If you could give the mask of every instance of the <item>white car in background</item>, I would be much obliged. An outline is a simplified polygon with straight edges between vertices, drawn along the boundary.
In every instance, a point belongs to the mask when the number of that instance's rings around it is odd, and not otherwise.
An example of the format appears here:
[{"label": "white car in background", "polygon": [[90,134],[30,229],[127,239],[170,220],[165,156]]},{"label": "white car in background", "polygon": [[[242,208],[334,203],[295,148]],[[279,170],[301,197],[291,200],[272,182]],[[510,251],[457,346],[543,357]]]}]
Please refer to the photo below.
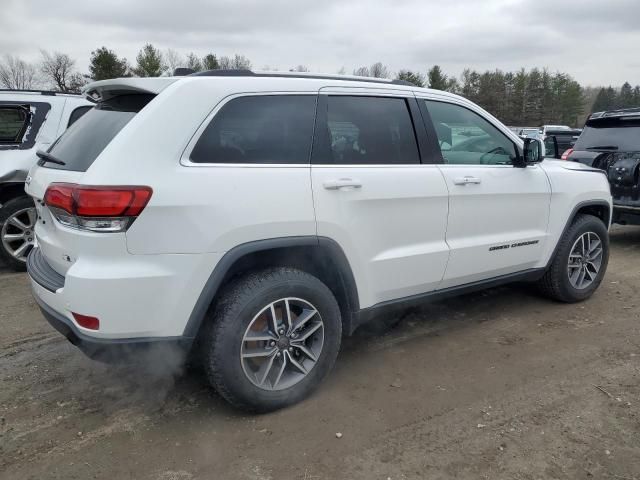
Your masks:
[{"label": "white car in background", "polygon": [[179,77],[117,79],[92,83],[85,91],[98,105],[67,130],[31,170],[27,190],[38,206],[37,245],[27,260],[35,298],[48,322],[91,357],[115,361],[140,349],[175,348],[197,352],[215,389],[234,406],[264,412],[300,401],[319,385],[335,363],[342,339],[371,318],[427,301],[513,281],[533,281],[551,298],[565,302],[581,301],[594,294],[607,268],[611,198],[608,181],[601,171],[574,162],[542,160],[539,140],[523,140],[480,107],[456,95],[395,82],[350,77],[217,71]]},{"label": "white car in background", "polygon": [[36,214],[33,202],[24,192],[24,184],[28,171],[37,160],[36,151],[40,149],[47,149],[63,131],[94,106],[84,96],[43,91],[0,90],[0,262],[16,270],[24,270],[26,266],[26,258],[34,243],[34,230]]}]

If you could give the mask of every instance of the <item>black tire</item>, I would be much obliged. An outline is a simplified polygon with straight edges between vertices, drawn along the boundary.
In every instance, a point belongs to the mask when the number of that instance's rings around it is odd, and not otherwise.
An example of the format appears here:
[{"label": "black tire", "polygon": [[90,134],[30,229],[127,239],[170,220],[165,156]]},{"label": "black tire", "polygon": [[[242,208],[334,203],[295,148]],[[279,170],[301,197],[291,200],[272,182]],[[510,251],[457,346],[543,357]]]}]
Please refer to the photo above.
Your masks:
[{"label": "black tire", "polygon": [[[25,195],[8,200],[2,207],[0,210],[0,232],[3,232],[5,228],[5,224],[15,213],[28,208],[35,208],[33,200],[29,197]],[[26,271],[26,261],[15,258],[8,250],[0,237],[0,261],[15,271]],[[33,231],[29,232],[33,235]]]},{"label": "black tire", "polygon": [[[342,328],[340,310],[333,295],[327,286],[314,276],[292,268],[271,268],[244,276],[233,282],[220,296],[199,341],[203,359],[203,364],[210,382],[217,392],[236,408],[256,412],[266,412],[276,410],[298,402],[306,397],[318,386],[334,365],[341,344]],[[324,326],[323,346],[316,363],[301,381],[285,389],[279,390],[267,390],[255,385],[245,375],[241,359],[241,350],[244,335],[252,320],[264,307],[277,300],[285,297],[296,297],[311,303],[320,315]]]},{"label": "black tire", "polygon": [[[605,274],[608,263],[609,253],[609,235],[606,227],[600,219],[592,215],[580,214],[573,221],[558,243],[555,255],[544,276],[538,283],[540,289],[543,294],[555,300],[567,303],[575,303],[589,298],[599,286]],[[568,269],[569,255],[574,244],[579,237],[588,232],[592,232],[598,235],[602,243],[603,252],[601,265],[596,277],[591,284],[582,289],[575,288],[569,280]]]}]

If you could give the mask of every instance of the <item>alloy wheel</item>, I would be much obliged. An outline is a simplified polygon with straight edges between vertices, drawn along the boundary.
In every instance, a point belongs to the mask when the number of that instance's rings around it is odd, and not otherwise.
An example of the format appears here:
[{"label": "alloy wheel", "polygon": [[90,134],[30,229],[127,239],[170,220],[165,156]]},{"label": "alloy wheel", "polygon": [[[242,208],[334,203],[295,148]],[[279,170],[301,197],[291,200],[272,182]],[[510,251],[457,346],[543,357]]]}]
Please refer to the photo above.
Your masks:
[{"label": "alloy wheel", "polygon": [[35,207],[30,207],[19,210],[12,214],[5,222],[0,233],[3,248],[18,261],[26,262],[26,258],[30,250],[35,244],[35,239],[34,228],[36,223],[37,215]]},{"label": "alloy wheel", "polygon": [[263,308],[251,321],[243,337],[241,349],[241,359],[243,371],[248,379],[259,388],[272,391],[286,389],[296,384],[305,378],[318,362],[324,343],[324,323],[317,309],[309,302],[299,298],[289,297],[276,300]]},{"label": "alloy wheel", "polygon": [[585,289],[595,281],[601,268],[603,257],[603,246],[600,238],[595,232],[586,232],[579,237],[575,242],[569,254],[567,273],[572,286],[579,290]]}]

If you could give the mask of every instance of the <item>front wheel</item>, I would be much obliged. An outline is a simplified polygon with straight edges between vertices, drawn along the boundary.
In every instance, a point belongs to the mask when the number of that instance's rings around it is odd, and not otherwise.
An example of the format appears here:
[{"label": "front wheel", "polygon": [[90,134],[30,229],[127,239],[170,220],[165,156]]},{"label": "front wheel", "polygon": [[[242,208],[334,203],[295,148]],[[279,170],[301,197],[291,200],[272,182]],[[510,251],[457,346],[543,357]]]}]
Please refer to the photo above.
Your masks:
[{"label": "front wheel", "polygon": [[333,295],[326,285],[311,275],[295,269],[282,267],[269,269],[245,276],[236,281],[223,293],[203,334],[202,342],[203,362],[211,384],[232,405],[247,410],[264,412],[281,408],[300,401],[313,391],[333,367],[340,347],[342,330],[340,311]]},{"label": "front wheel", "polygon": [[552,298],[564,302],[571,303],[581,301],[590,297],[600,284],[606,271],[609,255],[609,240],[607,228],[600,219],[591,215],[578,215],[560,240],[554,257],[539,285],[543,293]]}]

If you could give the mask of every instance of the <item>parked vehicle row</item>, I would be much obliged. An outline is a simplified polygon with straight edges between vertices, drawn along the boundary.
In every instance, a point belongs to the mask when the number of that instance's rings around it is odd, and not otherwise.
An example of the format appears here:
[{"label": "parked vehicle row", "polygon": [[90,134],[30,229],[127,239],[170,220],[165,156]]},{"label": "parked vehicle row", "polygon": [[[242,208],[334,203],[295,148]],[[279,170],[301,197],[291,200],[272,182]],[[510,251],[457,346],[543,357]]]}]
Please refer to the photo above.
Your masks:
[{"label": "parked vehicle row", "polygon": [[583,131],[572,150],[565,156],[569,160],[604,170],[608,177],[613,197],[614,209],[613,221],[622,224],[640,224],[640,108],[626,109],[595,113],[590,116]]},{"label": "parked vehicle row", "polygon": [[375,316],[421,302],[517,280],[533,281],[553,299],[570,303],[588,298],[600,284],[607,266],[611,198],[607,181],[601,170],[573,162],[544,160],[540,140],[522,139],[481,108],[459,96],[395,82],[293,74],[212,71],[181,77],[116,79],[91,83],[85,93],[97,104],[53,144],[30,171],[26,189],[37,205],[36,245],[27,260],[35,298],[50,323],[92,358],[113,359],[139,348],[178,348],[198,353],[212,385],[233,405],[252,410],[271,410],[295,403],[310,393],[332,369],[343,337]]},{"label": "parked vehicle row", "polygon": [[26,258],[34,243],[34,231],[36,216],[34,204],[24,191],[24,183],[29,169],[35,162],[35,152],[39,149],[46,149],[71,125],[92,107],[92,103],[82,96],[42,91],[26,91],[0,90],[0,259],[3,263],[16,270],[24,270],[26,266]]}]

